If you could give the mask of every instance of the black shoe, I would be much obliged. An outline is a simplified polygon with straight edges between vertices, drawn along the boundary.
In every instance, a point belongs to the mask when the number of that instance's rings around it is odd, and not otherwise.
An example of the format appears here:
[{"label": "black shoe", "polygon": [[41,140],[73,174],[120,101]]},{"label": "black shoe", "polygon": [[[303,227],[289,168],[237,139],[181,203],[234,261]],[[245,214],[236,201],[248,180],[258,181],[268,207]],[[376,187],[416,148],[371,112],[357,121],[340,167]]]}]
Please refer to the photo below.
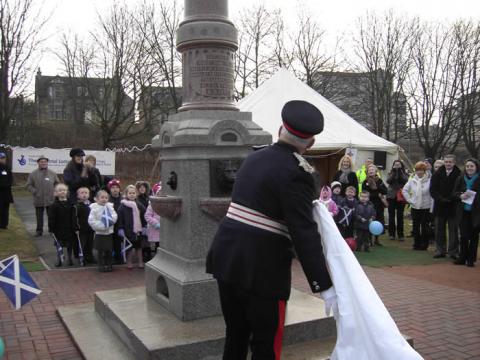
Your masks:
[{"label": "black shoe", "polygon": [[364,249],[364,252],[369,252],[371,251],[367,248],[368,249]]},{"label": "black shoe", "polygon": [[383,246],[383,244],[378,241],[376,241],[374,242],[375,246]]},{"label": "black shoe", "polygon": [[68,266],[73,266],[74,264],[72,260],[73,259],[69,259],[68,264]]},{"label": "black shoe", "polygon": [[447,257],[446,256],[445,254],[437,254],[433,256],[434,259],[443,258]]},{"label": "black shoe", "polygon": [[56,266],[57,268],[62,266],[62,262],[61,261],[57,261],[55,264],[55,268]]},{"label": "black shoe", "polygon": [[474,263],[469,261],[467,264],[467,267],[474,267]]},{"label": "black shoe", "polygon": [[38,231],[37,231],[35,235],[35,237],[42,237],[43,235],[43,233]]},{"label": "black shoe", "polygon": [[450,258],[454,260],[457,260],[458,258],[458,256],[456,255],[451,255]]},{"label": "black shoe", "polygon": [[458,259],[452,263],[456,264],[454,265],[464,265],[466,264],[466,260]]}]

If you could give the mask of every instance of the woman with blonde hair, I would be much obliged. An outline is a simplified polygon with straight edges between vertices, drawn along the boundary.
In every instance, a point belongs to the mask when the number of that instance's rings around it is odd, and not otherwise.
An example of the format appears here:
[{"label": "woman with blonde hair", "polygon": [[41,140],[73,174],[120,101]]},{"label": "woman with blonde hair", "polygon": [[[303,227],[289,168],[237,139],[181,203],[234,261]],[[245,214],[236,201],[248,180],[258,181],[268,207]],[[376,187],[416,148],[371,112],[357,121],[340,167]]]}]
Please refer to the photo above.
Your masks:
[{"label": "woman with blonde hair", "polygon": [[345,195],[345,191],[348,186],[353,186],[356,190],[358,187],[358,180],[356,175],[353,170],[354,164],[352,158],[348,155],[344,155],[340,160],[338,164],[338,170],[333,177],[333,181],[337,181],[341,183],[341,195],[343,196]]}]

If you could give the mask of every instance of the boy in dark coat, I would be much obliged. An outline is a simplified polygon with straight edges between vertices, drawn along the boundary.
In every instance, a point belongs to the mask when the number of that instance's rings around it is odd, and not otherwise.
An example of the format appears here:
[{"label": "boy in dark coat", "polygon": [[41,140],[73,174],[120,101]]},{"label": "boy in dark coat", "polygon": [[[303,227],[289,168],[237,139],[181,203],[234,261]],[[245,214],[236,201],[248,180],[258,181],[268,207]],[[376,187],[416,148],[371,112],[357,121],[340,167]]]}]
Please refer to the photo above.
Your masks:
[{"label": "boy in dark coat", "polygon": [[363,189],[359,197],[359,201],[355,208],[355,228],[357,239],[357,251],[361,251],[363,246],[365,252],[369,252],[369,248],[371,240],[371,235],[369,229],[369,223],[375,219],[376,213],[373,204],[369,200],[369,193]]},{"label": "boy in dark coat", "polygon": [[77,224],[79,231],[79,237],[83,252],[85,263],[95,264],[96,262],[92,252],[93,246],[93,241],[94,233],[89,224],[88,223],[88,219],[90,212],[90,193],[89,189],[85,187],[82,187],[77,190],[77,202],[75,205]]},{"label": "boy in dark coat", "polygon": [[[53,234],[61,247],[63,248],[67,247],[68,263],[69,267],[73,265],[72,255],[74,240],[76,236],[75,232],[78,231],[78,227],[76,217],[76,212],[73,204],[68,201],[68,190],[66,184],[58,184],[55,188],[55,201],[49,208],[49,214],[48,218],[49,228],[49,232]],[[58,253],[58,260],[56,267],[62,266],[62,261],[60,256]]]}]

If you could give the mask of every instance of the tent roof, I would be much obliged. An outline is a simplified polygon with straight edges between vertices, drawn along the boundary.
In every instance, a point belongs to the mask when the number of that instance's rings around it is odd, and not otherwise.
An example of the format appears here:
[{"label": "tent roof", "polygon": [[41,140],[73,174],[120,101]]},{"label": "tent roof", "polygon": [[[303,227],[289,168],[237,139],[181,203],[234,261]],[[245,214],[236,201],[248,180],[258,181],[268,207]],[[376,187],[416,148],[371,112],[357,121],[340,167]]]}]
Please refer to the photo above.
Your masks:
[{"label": "tent roof", "polygon": [[317,92],[298,79],[289,70],[281,69],[267,81],[266,81],[251,94],[239,101],[237,105],[241,111],[252,112],[253,121],[271,134],[275,140],[278,136],[278,129],[281,123],[280,115],[283,105],[290,100],[302,100],[309,101],[320,109],[324,116],[325,122],[323,132],[316,136],[316,141],[311,150],[341,149],[349,147],[367,150],[380,150],[394,152],[398,151],[398,146],[372,133]]}]

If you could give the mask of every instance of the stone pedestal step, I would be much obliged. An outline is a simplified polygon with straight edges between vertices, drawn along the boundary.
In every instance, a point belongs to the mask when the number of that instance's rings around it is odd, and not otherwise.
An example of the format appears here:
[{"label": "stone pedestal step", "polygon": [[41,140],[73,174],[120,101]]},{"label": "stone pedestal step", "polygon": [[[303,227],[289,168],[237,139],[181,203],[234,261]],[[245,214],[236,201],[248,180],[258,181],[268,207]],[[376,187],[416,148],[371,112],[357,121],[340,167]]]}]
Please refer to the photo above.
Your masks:
[{"label": "stone pedestal step", "polygon": [[[95,311],[93,303],[79,305],[65,306],[59,308],[58,312],[69,331],[81,353],[86,360],[133,360],[142,358],[133,354]],[[335,344],[335,337],[329,337],[327,338],[314,340],[285,346],[282,352],[282,360],[327,360]],[[221,355],[215,356],[208,356],[204,358],[198,357],[195,359],[204,360],[221,360]]]},{"label": "stone pedestal step", "polygon": [[[156,302],[146,296],[144,287],[99,292],[95,294],[95,314],[91,307],[79,306],[62,307],[57,310],[85,357],[95,359],[94,351],[89,350],[90,342],[93,349],[100,349],[105,341],[113,343],[112,337],[117,337],[122,346],[114,344],[116,348],[126,348],[138,359],[149,359],[153,358],[174,360],[217,359],[223,350],[225,328],[223,318],[219,316],[186,322],[180,321]],[[334,318],[325,316],[323,300],[292,289],[292,295],[287,307],[284,341],[285,346],[312,340],[331,338],[336,332]],[[92,326],[98,328],[96,336],[89,338],[89,330]],[[94,321],[102,323],[101,327],[93,325]],[[106,339],[101,339],[101,333],[105,333]],[[93,324],[85,324],[86,320]],[[127,352],[120,350],[126,356]]]}]

